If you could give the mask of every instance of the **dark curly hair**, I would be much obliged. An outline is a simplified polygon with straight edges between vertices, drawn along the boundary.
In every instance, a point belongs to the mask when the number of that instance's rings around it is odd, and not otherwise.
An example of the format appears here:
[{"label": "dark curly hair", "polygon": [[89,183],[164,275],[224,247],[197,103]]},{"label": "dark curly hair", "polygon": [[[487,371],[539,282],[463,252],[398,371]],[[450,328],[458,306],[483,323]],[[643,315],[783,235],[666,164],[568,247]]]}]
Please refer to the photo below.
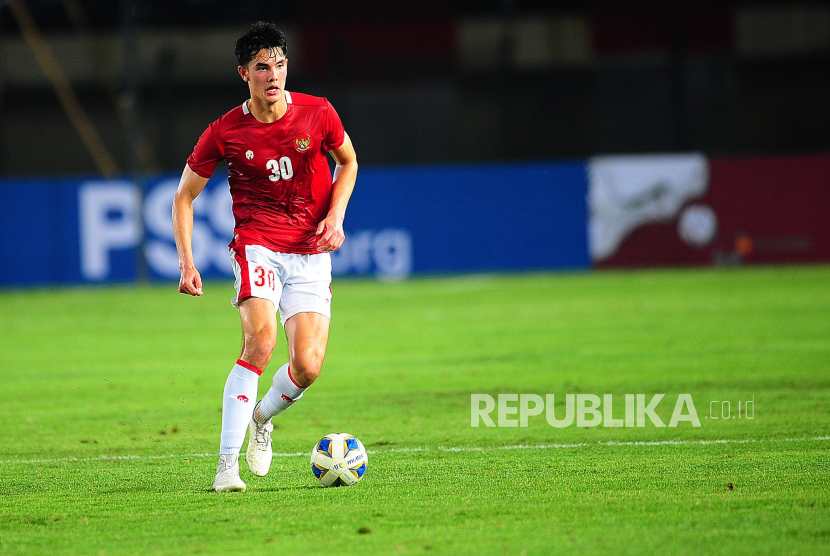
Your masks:
[{"label": "dark curly hair", "polygon": [[279,49],[283,56],[287,57],[287,47],[285,34],[276,28],[275,24],[258,21],[250,26],[247,32],[236,41],[234,53],[240,66],[247,67],[248,64],[261,49]]}]

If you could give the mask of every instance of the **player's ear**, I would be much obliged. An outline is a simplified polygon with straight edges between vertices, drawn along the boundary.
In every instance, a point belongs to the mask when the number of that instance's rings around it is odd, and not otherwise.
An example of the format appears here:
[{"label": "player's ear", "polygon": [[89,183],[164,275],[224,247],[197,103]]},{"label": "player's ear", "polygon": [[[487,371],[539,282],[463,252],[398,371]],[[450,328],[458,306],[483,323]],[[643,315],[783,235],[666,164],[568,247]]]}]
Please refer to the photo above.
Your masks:
[{"label": "player's ear", "polygon": [[248,77],[248,71],[246,67],[242,66],[238,66],[238,72],[241,77],[242,77],[243,81],[248,82],[249,78]]}]

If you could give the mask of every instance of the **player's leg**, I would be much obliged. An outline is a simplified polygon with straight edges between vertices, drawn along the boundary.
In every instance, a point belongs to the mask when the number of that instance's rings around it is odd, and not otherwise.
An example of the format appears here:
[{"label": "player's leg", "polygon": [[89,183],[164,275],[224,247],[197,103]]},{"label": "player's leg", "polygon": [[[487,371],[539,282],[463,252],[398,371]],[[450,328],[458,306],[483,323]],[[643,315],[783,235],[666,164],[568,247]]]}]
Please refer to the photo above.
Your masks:
[{"label": "player's leg", "polygon": [[222,491],[245,490],[246,486],[239,476],[238,458],[256,402],[259,376],[269,363],[276,340],[277,327],[276,318],[276,307],[279,302],[282,287],[277,278],[278,270],[270,259],[270,252],[255,246],[247,246],[244,255],[231,251],[236,280],[237,297],[232,301],[239,311],[243,335],[242,353],[230,373],[226,381],[223,396],[222,429],[220,443],[220,461],[213,490]]},{"label": "player's leg", "polygon": [[258,378],[269,363],[276,340],[277,325],[274,304],[271,300],[249,297],[238,304],[243,333],[243,342],[242,353],[230,373],[225,385],[223,399],[222,426],[220,445],[220,463],[213,489],[219,491],[244,490],[245,486],[239,477],[238,464],[239,455],[257,398]]},{"label": "player's leg", "polygon": [[284,324],[289,350],[289,362],[283,365],[276,373],[271,387],[256,408],[255,419],[260,422],[265,422],[289,408],[301,398],[306,390],[320,374],[325,356],[329,331],[329,318],[319,313],[303,312],[290,317]]},{"label": "player's leg", "polygon": [[262,372],[269,364],[276,342],[277,334],[276,308],[272,300],[253,297],[241,301],[238,306],[243,335],[243,340],[240,360]]},{"label": "player's leg", "polygon": [[279,305],[281,318],[288,342],[289,352],[289,362],[280,367],[274,377],[272,386],[255,410],[254,419],[260,422],[265,422],[295,404],[320,373],[325,356],[328,338],[331,309],[331,260],[328,254],[291,256],[283,266],[286,270],[285,283]]},{"label": "player's leg", "polygon": [[286,337],[288,341],[291,376],[295,385],[303,390],[309,387],[320,374],[325,357],[329,333],[330,320],[327,316],[314,312],[303,312],[295,315],[286,321],[285,326]]},{"label": "player's leg", "polygon": [[269,472],[272,455],[270,432],[274,429],[270,420],[295,404],[320,373],[325,356],[329,327],[329,318],[319,313],[298,313],[290,318],[284,323],[290,356],[289,362],[282,366],[274,376],[271,387],[256,407],[249,426],[249,441],[246,457],[249,468],[255,475],[264,476]]}]

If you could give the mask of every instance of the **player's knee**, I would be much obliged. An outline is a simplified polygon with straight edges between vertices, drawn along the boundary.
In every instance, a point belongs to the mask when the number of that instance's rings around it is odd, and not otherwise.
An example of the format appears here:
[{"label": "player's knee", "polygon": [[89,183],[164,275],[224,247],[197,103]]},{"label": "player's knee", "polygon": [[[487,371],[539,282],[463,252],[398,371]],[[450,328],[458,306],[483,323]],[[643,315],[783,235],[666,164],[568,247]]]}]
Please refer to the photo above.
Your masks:
[{"label": "player's knee", "polygon": [[260,369],[265,369],[270,361],[275,345],[275,338],[252,336],[246,338],[243,353],[243,359],[247,360]]},{"label": "player's knee", "polygon": [[314,382],[319,375],[321,371],[325,354],[324,351],[316,349],[309,349],[295,355],[291,363],[291,373],[292,377],[300,387],[308,387]]},{"label": "player's knee", "polygon": [[301,364],[297,365],[292,365],[291,370],[292,377],[299,387],[306,388],[312,384],[320,374],[320,367],[312,367]]}]

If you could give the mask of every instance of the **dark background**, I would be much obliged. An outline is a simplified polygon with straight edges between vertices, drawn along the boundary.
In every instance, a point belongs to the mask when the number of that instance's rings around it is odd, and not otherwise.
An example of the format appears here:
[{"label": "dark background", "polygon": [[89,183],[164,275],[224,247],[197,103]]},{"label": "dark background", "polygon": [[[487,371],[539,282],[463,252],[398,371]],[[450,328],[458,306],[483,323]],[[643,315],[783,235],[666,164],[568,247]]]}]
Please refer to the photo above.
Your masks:
[{"label": "dark background", "polygon": [[[823,2],[596,2],[486,1],[395,3],[375,1],[353,3],[192,0],[173,2],[157,0],[15,0],[23,4],[121,171],[180,170],[202,130],[212,121],[247,98],[247,88],[237,75],[232,43],[257,19],[277,22],[289,38],[289,89],[328,97],[335,106],[355,144],[361,163],[382,164],[577,158],[606,153],[635,153],[698,150],[714,155],[783,154],[827,151],[830,141],[830,10]],[[0,2],[0,175],[98,174],[97,167],[39,65],[8,2]]]}]

